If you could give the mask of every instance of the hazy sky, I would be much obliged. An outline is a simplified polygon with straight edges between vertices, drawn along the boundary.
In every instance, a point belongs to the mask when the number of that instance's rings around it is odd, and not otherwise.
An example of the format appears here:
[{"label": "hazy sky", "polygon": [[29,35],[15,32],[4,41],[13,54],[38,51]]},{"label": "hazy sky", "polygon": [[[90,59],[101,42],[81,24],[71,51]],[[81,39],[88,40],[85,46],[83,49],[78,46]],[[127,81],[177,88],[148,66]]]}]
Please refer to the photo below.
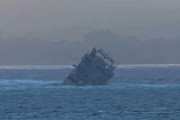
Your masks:
[{"label": "hazy sky", "polygon": [[0,30],[2,38],[15,38],[38,39],[47,39],[57,40],[61,39],[70,40],[82,40],[84,35],[93,30],[98,30],[109,29],[116,33],[119,33],[123,35],[133,35],[143,39],[164,37],[165,38],[174,38],[179,36],[180,26],[180,1],[178,0],[0,0]]},{"label": "hazy sky", "polygon": [[166,63],[180,63],[180,57],[178,51],[180,51],[180,0],[0,0],[0,65],[37,65],[41,64],[45,65],[54,64],[73,64],[74,62],[78,63],[81,57],[86,51],[91,49],[94,45],[101,46],[108,50],[112,49],[112,54],[116,59],[118,61],[123,64],[151,64],[155,63],[159,64]]}]

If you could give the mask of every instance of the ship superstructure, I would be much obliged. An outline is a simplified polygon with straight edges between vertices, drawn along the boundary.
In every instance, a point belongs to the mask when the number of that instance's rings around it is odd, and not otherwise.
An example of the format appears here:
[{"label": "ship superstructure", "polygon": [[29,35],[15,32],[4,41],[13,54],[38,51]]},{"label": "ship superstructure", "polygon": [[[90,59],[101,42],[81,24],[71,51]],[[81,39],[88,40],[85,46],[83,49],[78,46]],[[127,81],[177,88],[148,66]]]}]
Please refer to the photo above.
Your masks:
[{"label": "ship superstructure", "polygon": [[104,49],[98,49],[94,47],[91,51],[92,52],[87,53],[82,57],[82,61],[77,65],[72,65],[75,67],[71,72],[67,78],[63,81],[63,85],[78,85],[82,86],[87,85],[101,85],[105,84],[113,77],[115,68],[118,66],[118,62],[115,62],[112,58],[107,55],[110,53],[106,53],[102,50]]}]

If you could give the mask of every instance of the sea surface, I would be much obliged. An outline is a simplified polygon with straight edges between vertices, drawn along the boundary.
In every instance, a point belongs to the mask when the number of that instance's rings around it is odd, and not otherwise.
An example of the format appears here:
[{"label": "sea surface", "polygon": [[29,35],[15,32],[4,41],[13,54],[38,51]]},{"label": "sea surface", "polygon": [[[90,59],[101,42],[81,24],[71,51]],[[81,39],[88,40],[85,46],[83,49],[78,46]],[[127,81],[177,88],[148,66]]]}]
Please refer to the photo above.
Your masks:
[{"label": "sea surface", "polygon": [[61,85],[64,78],[69,74],[72,69],[72,66],[0,66],[0,120],[66,120],[180,120],[180,65],[121,65],[116,69],[114,77],[109,81],[107,85],[97,86],[86,86],[82,87],[78,86],[65,86]]}]

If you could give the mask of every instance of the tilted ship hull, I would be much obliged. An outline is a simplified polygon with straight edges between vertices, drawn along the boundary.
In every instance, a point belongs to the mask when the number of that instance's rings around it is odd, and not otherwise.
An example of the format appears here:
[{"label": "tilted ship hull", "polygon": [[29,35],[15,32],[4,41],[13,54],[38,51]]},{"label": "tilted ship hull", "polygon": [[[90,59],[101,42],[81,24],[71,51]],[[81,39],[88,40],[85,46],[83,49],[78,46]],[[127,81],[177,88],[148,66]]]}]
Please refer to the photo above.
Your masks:
[{"label": "tilted ship hull", "polygon": [[78,85],[82,86],[87,85],[101,85],[105,84],[113,77],[115,68],[117,67],[118,63],[114,61],[111,57],[108,56],[109,53],[107,54],[106,55],[102,49],[99,49],[93,48],[91,52],[90,53],[86,53],[82,58],[82,60],[78,65],[72,65],[75,67],[71,72],[67,78],[63,81],[63,85]]}]

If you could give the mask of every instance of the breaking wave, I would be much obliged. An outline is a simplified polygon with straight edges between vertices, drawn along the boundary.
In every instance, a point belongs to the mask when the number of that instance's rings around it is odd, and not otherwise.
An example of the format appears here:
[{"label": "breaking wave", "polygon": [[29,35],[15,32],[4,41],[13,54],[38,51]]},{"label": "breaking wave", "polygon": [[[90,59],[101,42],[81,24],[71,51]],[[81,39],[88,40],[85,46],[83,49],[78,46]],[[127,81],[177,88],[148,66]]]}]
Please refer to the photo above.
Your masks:
[{"label": "breaking wave", "polygon": [[169,88],[180,88],[180,84],[151,84],[133,83],[128,83],[112,82],[108,84],[104,85],[90,86],[74,86],[62,85],[63,80],[56,81],[58,80],[0,80],[0,90],[14,90],[31,89],[44,89],[42,88],[49,89],[81,89],[85,90],[94,89],[148,89]]}]

